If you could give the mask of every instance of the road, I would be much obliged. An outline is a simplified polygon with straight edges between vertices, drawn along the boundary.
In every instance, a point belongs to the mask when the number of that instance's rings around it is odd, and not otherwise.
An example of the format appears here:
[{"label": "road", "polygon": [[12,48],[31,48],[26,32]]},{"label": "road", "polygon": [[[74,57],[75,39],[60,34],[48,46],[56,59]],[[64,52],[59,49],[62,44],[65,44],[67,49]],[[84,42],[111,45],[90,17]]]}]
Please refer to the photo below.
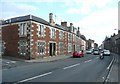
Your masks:
[{"label": "road", "polygon": [[3,79],[2,77],[3,82],[12,82],[16,83],[27,82],[103,82],[105,79],[107,73],[107,69],[111,68],[110,67],[110,64],[113,58],[113,56],[104,56],[106,57],[102,60],[100,60],[98,55],[86,54],[84,57],[80,58],[69,58],[61,60],[53,61],[54,62],[38,63],[32,63],[28,65],[25,65],[8,69],[2,71],[3,73]]}]

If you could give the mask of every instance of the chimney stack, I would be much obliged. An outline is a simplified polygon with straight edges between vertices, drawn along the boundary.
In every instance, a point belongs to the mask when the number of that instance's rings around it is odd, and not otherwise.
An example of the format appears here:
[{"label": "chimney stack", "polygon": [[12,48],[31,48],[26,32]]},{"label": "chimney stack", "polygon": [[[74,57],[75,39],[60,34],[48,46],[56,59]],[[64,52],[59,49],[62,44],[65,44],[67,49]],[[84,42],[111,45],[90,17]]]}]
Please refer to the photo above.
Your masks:
[{"label": "chimney stack", "polygon": [[70,23],[70,27],[74,26],[73,25],[73,23]]},{"label": "chimney stack", "polygon": [[55,24],[54,20],[53,19],[53,13],[49,13],[49,23],[53,25],[54,24]]},{"label": "chimney stack", "polygon": [[73,23],[70,23],[70,28],[71,32],[74,32],[73,25]]},{"label": "chimney stack", "polygon": [[67,22],[61,22],[61,25],[65,27],[67,27]]}]

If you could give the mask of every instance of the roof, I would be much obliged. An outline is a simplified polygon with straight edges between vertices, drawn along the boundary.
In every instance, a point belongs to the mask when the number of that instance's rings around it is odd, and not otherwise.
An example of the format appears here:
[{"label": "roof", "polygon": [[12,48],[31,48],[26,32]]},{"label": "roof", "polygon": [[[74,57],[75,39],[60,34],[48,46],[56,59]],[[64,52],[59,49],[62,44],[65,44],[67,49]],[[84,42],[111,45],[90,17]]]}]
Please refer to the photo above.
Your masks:
[{"label": "roof", "polygon": [[52,25],[47,21],[41,18],[31,15],[25,15],[27,16],[22,16],[9,19],[2,21],[2,25],[13,23],[19,22],[26,21],[30,20],[38,22],[46,25],[54,27],[65,31],[68,31],[68,28],[60,25],[58,24]]},{"label": "roof", "polygon": [[68,28],[58,24],[55,24],[54,28],[55,27],[62,30],[67,31],[68,31]]},{"label": "roof", "polygon": [[79,36],[82,37],[80,38],[86,41],[86,37],[83,35]]},{"label": "roof", "polygon": [[[54,27],[61,30],[66,31],[71,33],[70,27],[66,27],[58,24],[52,25],[47,21],[41,18],[31,15],[27,15],[25,16],[21,16],[13,18],[12,18],[2,21],[2,25],[13,23],[26,21],[30,21],[29,20],[38,22],[49,26]],[[74,26],[74,28],[75,28],[75,27]],[[77,34],[76,33],[76,35],[77,35]]]},{"label": "roof", "polygon": [[26,21],[31,20],[35,21],[48,25],[50,25],[49,22],[48,22],[45,20],[41,18],[35,17],[37,16],[29,15],[25,15],[27,16],[22,16],[9,19],[3,21],[2,24],[2,25],[12,23]]}]

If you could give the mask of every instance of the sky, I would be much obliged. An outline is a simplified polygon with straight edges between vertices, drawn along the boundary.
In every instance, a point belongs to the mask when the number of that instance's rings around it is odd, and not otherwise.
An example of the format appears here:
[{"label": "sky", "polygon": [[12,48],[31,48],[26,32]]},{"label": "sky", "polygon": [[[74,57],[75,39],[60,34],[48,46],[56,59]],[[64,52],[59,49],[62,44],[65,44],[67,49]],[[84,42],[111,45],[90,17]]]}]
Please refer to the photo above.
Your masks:
[{"label": "sky", "polygon": [[49,21],[49,13],[53,13],[55,22],[58,24],[61,24],[61,21],[67,21],[68,25],[68,27],[71,22],[76,27],[80,27],[80,30],[81,34],[85,35],[86,38],[96,40],[94,41],[100,45],[102,43],[106,36],[110,36],[109,37],[115,33],[117,34],[117,30],[114,29],[118,29],[118,4],[119,0],[1,0],[0,3],[1,8],[0,13],[1,14],[0,19],[4,19],[5,20],[11,18],[20,16],[29,15],[30,14],[44,19],[48,21]]}]

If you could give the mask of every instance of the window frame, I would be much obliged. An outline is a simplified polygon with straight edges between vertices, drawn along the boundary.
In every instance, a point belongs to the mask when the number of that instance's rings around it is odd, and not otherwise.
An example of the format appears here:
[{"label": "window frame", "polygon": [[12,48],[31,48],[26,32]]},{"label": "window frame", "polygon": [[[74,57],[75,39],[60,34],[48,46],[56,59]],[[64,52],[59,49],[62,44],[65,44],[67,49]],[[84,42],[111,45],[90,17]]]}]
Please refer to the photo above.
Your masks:
[{"label": "window frame", "polygon": [[19,54],[22,55],[26,55],[27,53],[27,41],[25,40],[20,40],[19,43]]},{"label": "window frame", "polygon": [[51,28],[50,35],[51,38],[54,39],[56,38],[56,29],[55,28]]},{"label": "window frame", "polygon": [[44,37],[45,35],[45,25],[41,24],[39,24],[38,27],[38,36],[40,37]]},{"label": "window frame", "polygon": [[36,52],[40,55],[45,55],[45,51],[46,43],[43,41],[38,41],[37,46],[38,52]]},{"label": "window frame", "polygon": [[64,54],[64,43],[63,42],[59,42],[59,48],[60,54]]},{"label": "window frame", "polygon": [[20,37],[28,36],[27,35],[27,23],[20,23],[19,26],[20,31],[19,32]]}]

